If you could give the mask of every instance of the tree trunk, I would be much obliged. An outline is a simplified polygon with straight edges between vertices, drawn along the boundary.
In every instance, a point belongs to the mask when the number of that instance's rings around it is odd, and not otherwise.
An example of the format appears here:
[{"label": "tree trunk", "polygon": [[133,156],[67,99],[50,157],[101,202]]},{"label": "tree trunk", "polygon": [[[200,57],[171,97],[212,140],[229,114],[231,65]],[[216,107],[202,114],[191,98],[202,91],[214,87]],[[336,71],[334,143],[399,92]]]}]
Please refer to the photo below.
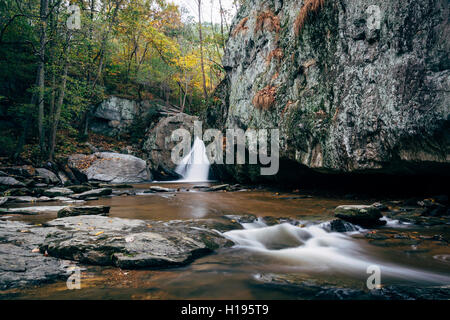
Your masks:
[{"label": "tree trunk", "polygon": [[68,70],[69,64],[70,42],[70,32],[68,36],[68,41],[66,49],[66,55],[65,59],[61,85],[55,112],[54,119],[52,126],[50,144],[48,161],[53,161],[54,154],[56,142],[56,137],[63,103],[65,94],[67,79]]},{"label": "tree trunk", "polygon": [[205,100],[207,100],[208,96],[206,84],[206,80],[204,64],[203,49],[203,42],[202,29],[201,10],[201,0],[197,0],[198,6],[198,12],[199,18],[198,16],[199,22],[199,35],[200,47],[201,67],[202,72],[203,90]]},{"label": "tree trunk", "polygon": [[45,76],[45,49],[47,38],[46,31],[48,8],[48,0],[41,0],[40,5],[40,37],[39,60],[38,75],[39,79],[38,84],[39,88],[38,113],[38,123],[39,141],[41,152],[44,153],[45,147],[45,142],[43,126],[44,120],[44,110]]}]

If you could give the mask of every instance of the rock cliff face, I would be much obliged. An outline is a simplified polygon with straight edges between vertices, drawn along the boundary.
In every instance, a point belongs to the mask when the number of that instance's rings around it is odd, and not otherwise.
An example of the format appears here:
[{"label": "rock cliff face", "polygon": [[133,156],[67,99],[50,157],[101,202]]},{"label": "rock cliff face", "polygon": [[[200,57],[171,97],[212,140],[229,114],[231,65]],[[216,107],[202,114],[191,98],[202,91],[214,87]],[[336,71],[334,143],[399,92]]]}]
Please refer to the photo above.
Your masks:
[{"label": "rock cliff face", "polygon": [[151,101],[149,100],[144,100],[139,102],[132,100],[112,96],[106,99],[93,110],[90,121],[90,128],[93,132],[111,136],[116,136],[129,128],[137,118],[145,119],[146,116],[154,109],[161,107],[158,100]]},{"label": "rock cliff face", "polygon": [[321,172],[332,173],[364,173],[371,172],[409,174],[450,171],[450,140],[449,125],[450,103],[450,46],[449,5],[447,0],[299,0],[248,0],[235,17],[223,62],[228,75],[217,91],[216,105],[210,108],[207,115],[208,126],[222,128],[280,128],[280,157]]}]

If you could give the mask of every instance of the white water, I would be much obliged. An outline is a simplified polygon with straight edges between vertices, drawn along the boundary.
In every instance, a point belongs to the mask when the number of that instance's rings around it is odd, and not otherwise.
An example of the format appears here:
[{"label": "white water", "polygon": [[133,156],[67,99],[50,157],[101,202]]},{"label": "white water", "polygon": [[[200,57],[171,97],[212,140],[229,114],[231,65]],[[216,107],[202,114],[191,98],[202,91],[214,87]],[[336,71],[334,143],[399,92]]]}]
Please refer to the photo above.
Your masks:
[{"label": "white water", "polygon": [[196,137],[193,145],[188,155],[184,157],[181,163],[177,167],[175,171],[183,177],[183,179],[176,182],[203,182],[208,181],[209,171],[210,167],[210,163],[208,158],[206,154],[206,150],[204,142],[200,138]]},{"label": "white water", "polygon": [[328,232],[320,225],[316,225],[302,228],[286,223],[273,226],[262,226],[260,220],[255,223],[243,224],[245,230],[235,230],[224,233],[224,235],[238,245],[236,247],[252,251],[258,254],[266,255],[284,266],[293,267],[302,271],[320,272],[329,271],[348,274],[357,278],[368,278],[367,268],[372,265],[380,267],[382,278],[387,277],[401,280],[414,281],[422,281],[428,283],[450,285],[450,277],[442,275],[391,264],[387,264],[373,259],[359,246],[356,240],[344,233]]}]

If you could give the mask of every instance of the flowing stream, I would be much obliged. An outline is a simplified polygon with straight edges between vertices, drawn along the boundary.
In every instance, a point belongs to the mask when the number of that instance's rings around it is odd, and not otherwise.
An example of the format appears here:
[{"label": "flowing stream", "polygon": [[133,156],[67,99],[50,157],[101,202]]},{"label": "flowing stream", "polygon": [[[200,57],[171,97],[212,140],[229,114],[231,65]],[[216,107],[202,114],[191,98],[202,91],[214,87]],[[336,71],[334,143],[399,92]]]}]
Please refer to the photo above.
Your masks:
[{"label": "flowing stream", "polygon": [[[411,225],[406,225],[390,220],[379,232],[396,235],[387,240],[372,240],[364,236],[369,231],[353,228],[344,233],[329,232],[329,221],[333,219],[334,208],[339,205],[372,203],[375,199],[367,201],[312,196],[304,197],[289,193],[279,193],[265,189],[242,190],[238,192],[204,192],[193,188],[194,184],[179,183],[170,185],[180,191],[169,193],[141,193],[151,185],[135,185],[133,191],[140,195],[132,196],[115,196],[86,202],[85,205],[111,205],[110,216],[130,219],[169,220],[209,219],[226,222],[234,216],[256,215],[257,219],[248,223],[242,223],[243,229],[222,233],[235,243],[234,247],[222,249],[211,255],[199,259],[184,267],[162,270],[123,270],[111,267],[84,266],[82,285],[83,290],[66,290],[64,281],[19,291],[14,298],[72,299],[122,299],[187,299],[225,299],[315,299],[318,291],[329,287],[349,288],[353,290],[367,290],[366,283],[368,276],[367,269],[368,265],[378,265],[381,270],[381,282],[383,286],[400,285],[423,288],[450,286],[450,254],[448,245],[441,241],[425,240],[417,244],[395,239],[396,236],[415,238],[419,236],[432,237],[439,234],[448,239],[450,235],[449,229],[446,225],[427,228]],[[38,215],[15,215],[10,218],[40,224],[56,217],[56,211],[48,209],[49,203],[36,203],[43,208]],[[280,224],[270,225],[271,219],[281,219]],[[16,204],[16,207],[29,208],[31,204]],[[66,205],[62,202],[53,204],[58,207]],[[285,286],[278,283],[296,284]]]}]

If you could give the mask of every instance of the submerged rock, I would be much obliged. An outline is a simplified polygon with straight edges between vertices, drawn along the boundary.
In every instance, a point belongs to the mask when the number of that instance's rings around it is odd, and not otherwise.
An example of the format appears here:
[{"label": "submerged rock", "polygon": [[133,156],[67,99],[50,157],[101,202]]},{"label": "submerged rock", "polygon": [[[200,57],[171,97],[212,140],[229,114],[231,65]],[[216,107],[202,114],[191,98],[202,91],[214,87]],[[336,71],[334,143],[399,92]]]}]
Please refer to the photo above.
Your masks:
[{"label": "submerged rock", "polygon": [[360,226],[365,227],[375,227],[385,225],[386,221],[379,220],[383,217],[379,209],[372,206],[364,205],[344,205],[342,206],[338,206],[335,210],[335,216],[341,219]]},{"label": "submerged rock", "polygon": [[183,222],[175,221],[166,223],[154,221],[131,220],[98,216],[84,216],[57,219],[47,223],[52,227],[57,227],[57,229],[49,233],[40,248],[42,252],[47,251],[49,255],[60,258],[78,261],[84,263],[98,265],[111,265],[123,268],[135,268],[156,267],[160,268],[184,265],[199,257],[207,254],[218,248],[231,245],[230,241],[225,239],[217,232],[184,224]]},{"label": "submerged rock", "polygon": [[422,287],[403,285],[394,285],[384,286],[380,289],[367,290],[362,290],[358,287],[356,288],[342,285],[338,282],[322,281],[322,282],[302,277],[302,274],[278,274],[269,273],[265,274],[259,274],[255,275],[256,285],[262,287],[287,293],[304,299],[321,300],[425,300],[448,300],[450,297],[450,288],[443,286]]},{"label": "submerged rock", "polygon": [[109,214],[110,208],[109,206],[80,206],[76,207],[67,207],[60,210],[59,210],[57,214],[58,218],[68,217],[72,216],[89,215],[99,215],[106,216]]}]

